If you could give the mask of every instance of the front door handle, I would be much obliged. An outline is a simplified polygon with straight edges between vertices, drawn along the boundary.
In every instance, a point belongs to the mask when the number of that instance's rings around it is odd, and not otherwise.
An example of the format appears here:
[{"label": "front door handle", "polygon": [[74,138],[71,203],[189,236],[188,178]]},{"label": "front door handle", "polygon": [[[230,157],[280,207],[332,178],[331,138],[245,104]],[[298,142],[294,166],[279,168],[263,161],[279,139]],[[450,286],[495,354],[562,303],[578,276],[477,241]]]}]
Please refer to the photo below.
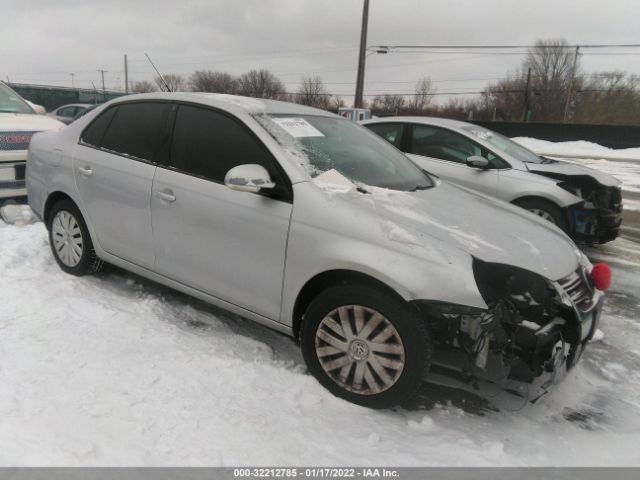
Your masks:
[{"label": "front door handle", "polygon": [[85,166],[83,167],[78,167],[78,170],[82,175],[87,176],[91,176],[93,173],[92,169],[89,167]]},{"label": "front door handle", "polygon": [[167,202],[171,203],[175,201],[177,199],[176,198],[172,191],[167,189],[168,190],[162,190],[156,191],[156,197],[161,200]]}]

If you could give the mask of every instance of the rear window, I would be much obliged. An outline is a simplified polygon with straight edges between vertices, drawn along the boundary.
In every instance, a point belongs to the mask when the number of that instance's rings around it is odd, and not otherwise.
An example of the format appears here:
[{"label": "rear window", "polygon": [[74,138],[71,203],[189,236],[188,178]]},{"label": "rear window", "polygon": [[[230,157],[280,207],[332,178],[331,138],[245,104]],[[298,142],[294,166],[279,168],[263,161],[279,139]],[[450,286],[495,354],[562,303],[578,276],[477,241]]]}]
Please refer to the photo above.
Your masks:
[{"label": "rear window", "polygon": [[114,116],[118,107],[113,107],[100,114],[84,131],[81,137],[81,141],[86,144],[98,147],[100,146],[105,132]]},{"label": "rear window", "polygon": [[108,126],[99,146],[111,151],[149,161],[153,161],[155,156],[159,151],[166,131],[166,123],[169,110],[168,104],[162,103],[133,103],[118,106],[116,113]]}]

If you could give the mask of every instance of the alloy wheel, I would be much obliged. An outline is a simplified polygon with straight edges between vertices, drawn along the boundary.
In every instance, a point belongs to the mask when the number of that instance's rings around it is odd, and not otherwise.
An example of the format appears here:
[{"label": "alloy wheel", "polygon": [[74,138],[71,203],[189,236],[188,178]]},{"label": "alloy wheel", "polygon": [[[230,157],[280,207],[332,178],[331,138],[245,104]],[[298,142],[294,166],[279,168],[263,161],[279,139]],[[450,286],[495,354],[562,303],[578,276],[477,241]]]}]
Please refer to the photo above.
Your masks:
[{"label": "alloy wheel", "polygon": [[380,313],[370,308],[358,305],[345,305],[332,310],[322,320],[317,328],[315,342],[316,355],[325,373],[335,382],[346,390],[363,395],[378,394],[392,387],[400,377],[405,364],[405,350],[398,332],[392,323]]},{"label": "alloy wheel", "polygon": [[55,216],[51,225],[52,237],[54,249],[59,260],[65,265],[69,267],[74,267],[80,262],[83,252],[83,242],[82,233],[78,222],[74,216],[69,212],[65,210],[60,210]]},{"label": "alloy wheel", "polygon": [[529,209],[530,212],[554,224],[556,224],[555,220],[551,214],[550,214],[545,210],[533,208],[535,209]]}]

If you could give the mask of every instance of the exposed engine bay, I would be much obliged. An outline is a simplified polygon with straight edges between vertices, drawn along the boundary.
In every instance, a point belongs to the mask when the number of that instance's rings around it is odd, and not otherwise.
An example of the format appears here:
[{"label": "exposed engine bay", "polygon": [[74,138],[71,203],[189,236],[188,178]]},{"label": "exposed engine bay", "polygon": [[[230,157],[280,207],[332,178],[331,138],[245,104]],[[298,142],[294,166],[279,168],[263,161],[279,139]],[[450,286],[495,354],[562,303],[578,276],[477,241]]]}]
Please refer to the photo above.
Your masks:
[{"label": "exposed engine bay", "polygon": [[[434,343],[434,368],[446,371],[477,390],[480,381],[488,381],[533,400],[546,392],[549,386],[561,378],[578,360],[585,344],[593,336],[599,310],[598,294],[584,272],[577,272],[557,284],[531,272],[507,265],[487,263],[474,258],[474,272],[479,289],[489,308],[482,310],[452,304],[432,303],[421,306],[427,311]],[[525,395],[522,389],[514,388],[518,383],[536,384],[536,393],[527,387]]]}]

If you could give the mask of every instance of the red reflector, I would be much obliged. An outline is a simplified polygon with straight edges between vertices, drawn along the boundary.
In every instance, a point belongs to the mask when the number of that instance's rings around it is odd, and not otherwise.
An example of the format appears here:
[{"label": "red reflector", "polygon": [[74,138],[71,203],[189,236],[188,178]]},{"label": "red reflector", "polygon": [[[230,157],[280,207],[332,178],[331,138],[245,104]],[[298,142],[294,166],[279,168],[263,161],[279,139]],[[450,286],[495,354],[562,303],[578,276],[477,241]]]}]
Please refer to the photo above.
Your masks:
[{"label": "red reflector", "polygon": [[593,267],[591,274],[594,285],[598,290],[605,291],[609,289],[611,285],[612,279],[612,273],[610,267],[605,263],[596,263]]}]

